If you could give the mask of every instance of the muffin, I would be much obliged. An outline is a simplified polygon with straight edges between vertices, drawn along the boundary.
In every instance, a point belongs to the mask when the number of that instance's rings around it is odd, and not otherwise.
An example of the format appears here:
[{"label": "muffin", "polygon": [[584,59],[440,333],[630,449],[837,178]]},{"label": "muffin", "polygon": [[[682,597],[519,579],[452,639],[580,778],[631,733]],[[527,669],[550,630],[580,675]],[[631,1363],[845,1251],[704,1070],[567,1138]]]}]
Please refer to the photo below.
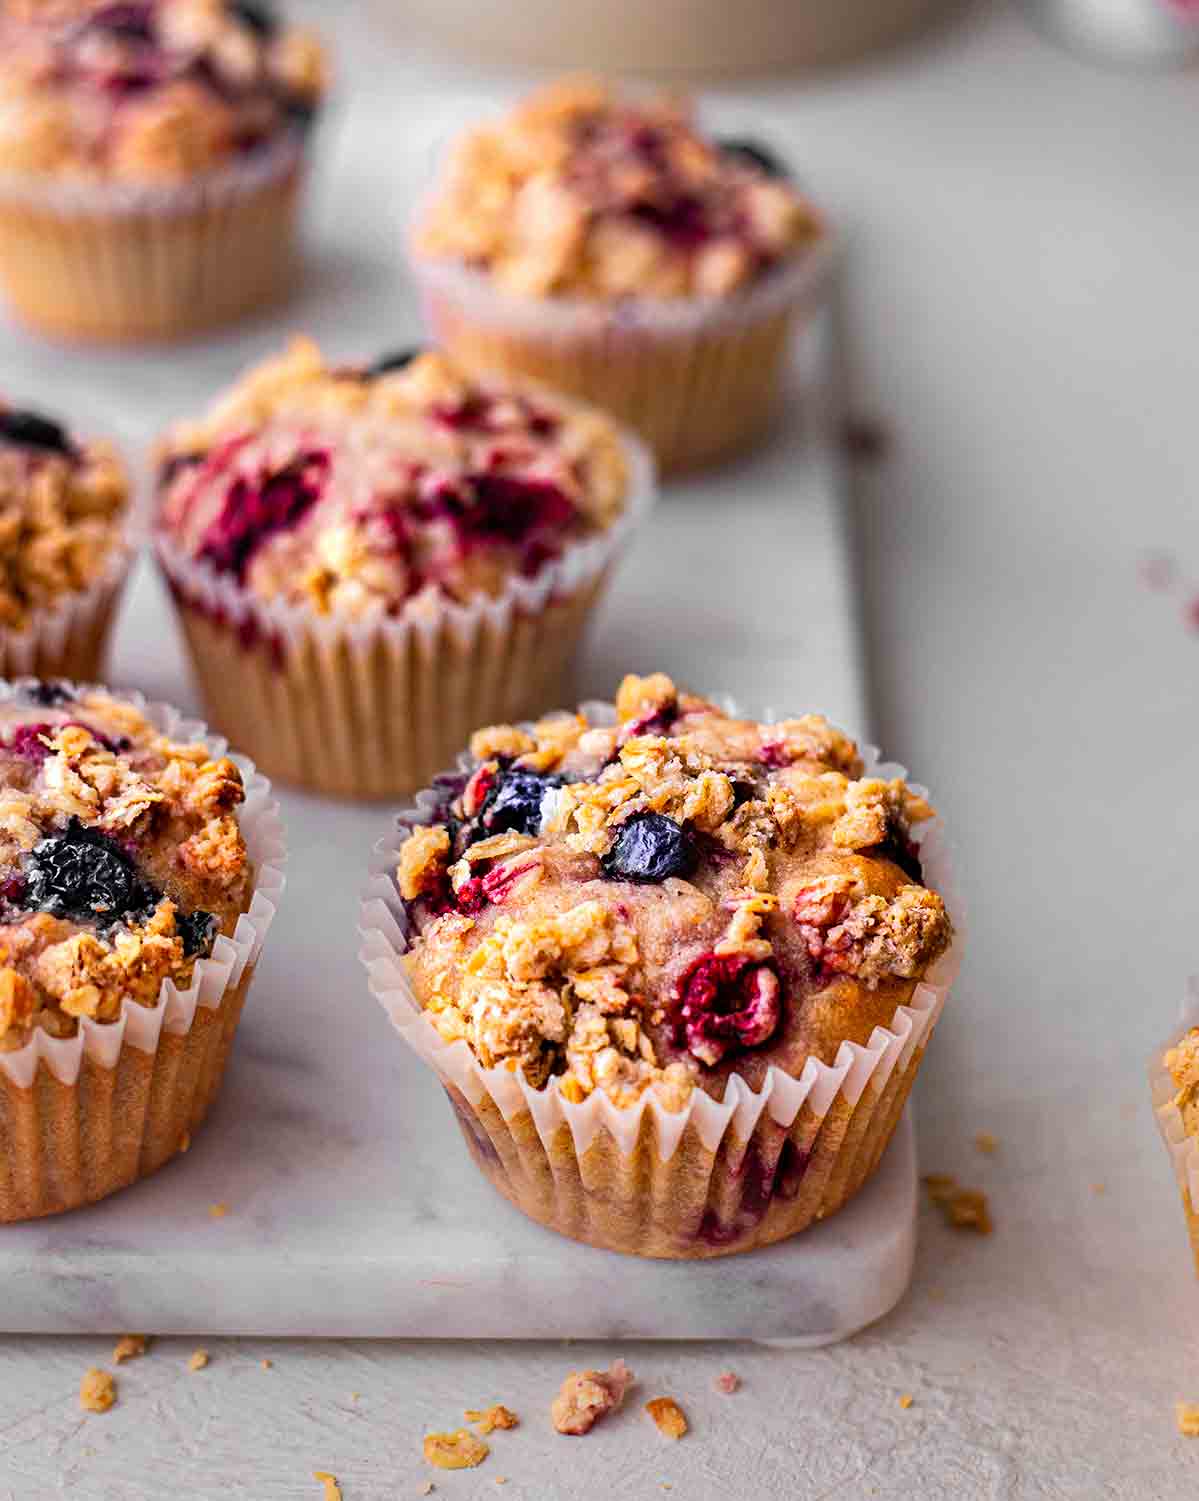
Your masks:
[{"label": "muffin", "polygon": [[1192,980],[1189,1003],[1184,1012],[1183,1022],[1167,1046],[1156,1053],[1149,1066],[1157,1122],[1164,1141],[1170,1153],[1187,1222],[1197,1273],[1199,1269],[1199,981]]},{"label": "muffin", "polygon": [[123,463],[111,443],[74,437],[58,422],[38,412],[5,404],[0,398],[0,676],[27,675],[97,677],[131,556],[128,538],[129,482]]},{"label": "muffin", "polygon": [[29,679],[0,685],[0,1202],[0,1222],[45,1216],[98,1200],[152,1172],[187,1146],[218,1090],[248,986],[282,886],[283,837],[267,782],[172,710],[62,681]]},{"label": "muffin", "polygon": [[942,894],[947,862],[928,801],[895,767],[866,772],[858,746],[818,715],[760,724],[684,692],[662,674],[623,681],[615,704],[477,732],[459,772],[439,778],[384,846],[362,920],[372,987],[403,1036],[441,1077],[475,1161],[494,1185],[533,1220],[609,1250],[676,1259],[720,1256],[780,1241],[843,1206],[871,1176],[898,1121],[952,976],[952,926]]},{"label": "muffin", "polygon": [[259,0],[0,0],[0,282],[19,318],[51,336],[106,341],[167,339],[219,325],[276,302],[287,290],[294,273],[297,217],[309,131],[326,86],[322,47],[308,31],[283,27]]},{"label": "muffin", "polygon": [[642,450],[597,413],[544,390],[466,374],[441,353],[396,352],[369,366],[330,366],[310,341],[297,339],[283,355],[250,372],[201,422],[176,427],[160,453],[158,553],[174,594],[211,719],[274,776],[322,792],[357,798],[410,794],[444,766],[479,723],[535,713],[560,699],[563,677],[620,546],[652,496],[652,469]]},{"label": "muffin", "polygon": [[751,141],[711,139],[701,131],[686,103],[672,98],[634,100],[618,97],[596,81],[568,80],[536,93],[500,122],[476,129],[459,144],[413,231],[412,260],[430,326],[441,343],[469,367],[530,374],[596,403],[643,434],[666,472],[724,459],[753,442],[774,416],[793,328],[813,306],[829,259],[830,236],[818,211],[800,194],[775,154]]}]

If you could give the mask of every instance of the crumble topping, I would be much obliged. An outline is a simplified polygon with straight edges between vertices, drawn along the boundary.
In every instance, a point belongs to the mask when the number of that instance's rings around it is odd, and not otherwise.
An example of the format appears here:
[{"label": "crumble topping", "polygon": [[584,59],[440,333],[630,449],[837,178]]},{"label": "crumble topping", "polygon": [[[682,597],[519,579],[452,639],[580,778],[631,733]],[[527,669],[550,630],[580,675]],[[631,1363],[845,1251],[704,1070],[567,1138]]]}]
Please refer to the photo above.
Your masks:
[{"label": "crumble topping", "polygon": [[114,1349],[112,1359],[114,1364],[119,1364],[125,1361],[141,1357],[146,1353],[148,1341],[147,1335],[137,1334],[131,1334],[121,1337]]},{"label": "crumble topping", "polygon": [[688,1423],[682,1410],[674,1399],[667,1397],[658,1397],[645,1403],[645,1410],[664,1437],[673,1440],[678,1440],[688,1432]]},{"label": "crumble topping", "polygon": [[956,1229],[970,1230],[981,1235],[990,1235],[994,1227],[990,1214],[987,1195],[981,1190],[960,1186],[952,1175],[934,1174],[925,1176],[924,1182],[931,1203],[940,1209],[947,1224]]},{"label": "crumble topping", "polygon": [[462,1428],[451,1432],[427,1434],[423,1442],[423,1452],[426,1461],[438,1468],[452,1470],[478,1467],[490,1452],[489,1446],[469,1430]]},{"label": "crumble topping", "polygon": [[592,1370],[569,1372],[551,1406],[551,1417],[556,1431],[566,1435],[581,1435],[587,1433],[596,1423],[620,1406],[634,1378],[624,1361],[618,1358],[607,1372]]},{"label": "crumble topping", "polygon": [[533,297],[572,295],[601,300],[731,297],[810,244],[822,233],[821,220],[768,150],[749,142],[713,140],[701,131],[687,101],[674,97],[624,99],[593,79],[568,79],[537,91],[502,120],[476,128],[457,145],[443,183],[418,232],[419,251],[433,259],[454,260],[484,271],[506,292]]},{"label": "crumble topping", "polygon": [[107,1412],[116,1402],[116,1382],[111,1373],[99,1368],[90,1368],[82,1379],[79,1396],[80,1406],[83,1410],[98,1413]]},{"label": "crumble topping", "polygon": [[845,1036],[865,1043],[874,1025],[887,1022],[950,940],[951,926],[941,896],[925,887],[911,828],[932,816],[930,804],[901,781],[864,778],[856,745],[817,715],[766,725],[736,718],[658,675],[626,678],[616,697],[617,725],[592,725],[582,714],[549,716],[528,729],[491,725],[473,736],[474,770],[445,782],[434,823],[413,829],[401,849],[395,878],[413,930],[406,962],[422,1006],[445,1042],[465,1041],[484,1066],[520,1070],[535,1089],[555,1078],[561,1095],[577,1104],[599,1089],[622,1106],[653,1090],[668,1109],[681,1109],[696,1086],[717,1090],[730,1066],[746,1071],[773,1061],[796,1075],[813,1053],[829,1063]]},{"label": "crumble topping", "polygon": [[99,690],[83,690],[77,698],[63,684],[32,684],[0,709],[0,1049],[23,1047],[38,1026],[59,1038],[72,1035],[81,1016],[103,1023],[118,1019],[124,999],[154,1007],[164,979],[186,988],[196,959],[210,953],[218,933],[231,933],[249,897],[251,870],[233,811],[245,795],[239,770],[229,758],[212,758],[204,745],[177,743],[154,728],[137,709]]},{"label": "crumble topping", "polygon": [[408,351],[367,366],[330,366],[312,341],[296,338],[284,353],[250,371],[200,421],[178,425],[160,447],[161,530],[189,555],[264,597],[307,606],[320,614],[369,619],[427,612],[445,598],[460,601],[502,594],[513,576],[533,577],[572,544],[605,532],[625,508],[629,479],[620,437],[605,416],[545,390],[468,376],[441,353]]},{"label": "crumble topping", "polygon": [[1199,1028],[1194,1028],[1164,1055],[1163,1064],[1171,1076],[1177,1090],[1174,1103],[1181,1113],[1186,1134],[1199,1137]]},{"label": "crumble topping", "polygon": [[473,1409],[465,1411],[464,1415],[468,1421],[475,1423],[484,1438],[497,1429],[507,1430],[517,1427],[519,1420],[516,1415],[502,1404],[496,1404],[486,1409]]},{"label": "crumble topping", "polygon": [[52,607],[64,596],[84,590],[105,571],[120,541],[123,518],[130,500],[127,473],[114,448],[106,442],[74,440],[59,423],[37,413],[0,404],[0,626],[20,632],[28,627],[35,611]]},{"label": "crumble topping", "polygon": [[313,32],[281,26],[268,5],[254,0],[67,0],[61,5],[32,6],[25,0],[0,1],[0,171],[60,178],[171,184],[184,181],[253,154],[284,135],[305,129],[318,108],[327,83],[323,49]]}]

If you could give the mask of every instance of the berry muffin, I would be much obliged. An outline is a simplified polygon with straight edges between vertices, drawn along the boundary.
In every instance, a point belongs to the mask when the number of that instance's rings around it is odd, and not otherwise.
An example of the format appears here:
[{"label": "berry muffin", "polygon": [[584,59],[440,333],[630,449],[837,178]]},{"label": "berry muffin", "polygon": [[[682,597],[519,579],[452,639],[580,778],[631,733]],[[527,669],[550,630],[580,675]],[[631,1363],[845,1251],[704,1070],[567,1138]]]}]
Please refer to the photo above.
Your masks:
[{"label": "berry muffin", "polygon": [[0,677],[27,674],[96,678],[132,553],[128,542],[129,482],[123,463],[111,443],[72,436],[59,422],[38,412],[5,404],[0,398]]},{"label": "berry muffin", "polygon": [[442,353],[400,352],[366,366],[328,365],[312,342],[297,339],[285,354],[250,372],[201,422],[177,426],[161,448],[159,474],[158,554],[172,588],[212,720],[274,776],[329,794],[374,797],[411,793],[444,766],[479,723],[538,712],[557,700],[567,666],[623,540],[652,497],[652,468],[642,450],[597,413],[545,390],[467,376]]},{"label": "berry muffin", "polygon": [[569,80],[537,93],[499,122],[476,129],[461,142],[414,229],[412,258],[431,328],[450,352],[473,368],[530,374],[594,402],[643,433],[666,472],[729,457],[760,434],[773,416],[792,329],[814,299],[829,254],[829,231],[771,152],[749,141],[711,139],[701,131],[686,104],[672,98],[629,101],[588,80]]},{"label": "berry muffin", "polygon": [[26,679],[0,689],[0,1222],[52,1214],[98,1200],[148,1174],[185,1148],[216,1095],[262,941],[282,885],[282,832],[266,781],[224,754],[224,743],[197,739],[202,728],[165,709],[60,681]]},{"label": "berry muffin", "polygon": [[1157,1123],[1172,1160],[1186,1218],[1196,1265],[1199,1273],[1199,979],[1192,979],[1182,1022],[1167,1046],[1155,1053],[1150,1063],[1150,1075]]},{"label": "berry muffin", "polygon": [[297,213],[309,131],[326,87],[322,47],[308,32],[284,27],[260,0],[0,0],[0,282],[20,319],[55,336],[114,341],[168,338],[218,325],[268,305],[286,292],[294,269]]},{"label": "berry muffin", "polygon": [[441,1076],[475,1161],[498,1189],[534,1220],[599,1247],[665,1258],[716,1257],[782,1240],[842,1206],[872,1174],[899,1118],[950,981],[952,924],[939,890],[947,865],[928,801],[892,767],[867,775],[857,745],[817,715],[765,724],[738,717],[658,676],[625,679],[614,705],[476,733],[461,774],[440,777],[382,854],[390,866],[372,887],[363,921],[372,986],[404,1036]]}]

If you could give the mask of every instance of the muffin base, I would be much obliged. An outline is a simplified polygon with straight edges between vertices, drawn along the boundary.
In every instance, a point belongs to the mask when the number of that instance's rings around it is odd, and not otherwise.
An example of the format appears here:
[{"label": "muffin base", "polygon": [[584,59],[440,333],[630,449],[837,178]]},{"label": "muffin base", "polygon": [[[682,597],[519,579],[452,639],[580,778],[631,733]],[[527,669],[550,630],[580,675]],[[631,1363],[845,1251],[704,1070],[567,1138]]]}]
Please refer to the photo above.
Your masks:
[{"label": "muffin base", "polygon": [[179,206],[151,201],[146,207],[103,207],[0,192],[0,284],[17,318],[41,333],[69,341],[142,342],[169,340],[217,327],[280,302],[295,280],[297,226],[303,167],[299,154],[289,154],[278,168],[255,181],[191,195],[182,187]]},{"label": "muffin base", "polygon": [[218,1092],[254,970],[248,967],[237,985],[227,990],[217,1008],[197,1007],[192,1027],[182,1035],[163,1030],[156,1051],[149,1054],[126,1042],[121,1048],[114,1068],[106,1068],[86,1054],[74,1084],[60,1082],[42,1058],[31,1088],[23,1088],[0,1071],[0,1136],[9,1146],[0,1157],[0,1224],[50,1216],[96,1202],[146,1177],[187,1148],[189,1135],[202,1125]]}]

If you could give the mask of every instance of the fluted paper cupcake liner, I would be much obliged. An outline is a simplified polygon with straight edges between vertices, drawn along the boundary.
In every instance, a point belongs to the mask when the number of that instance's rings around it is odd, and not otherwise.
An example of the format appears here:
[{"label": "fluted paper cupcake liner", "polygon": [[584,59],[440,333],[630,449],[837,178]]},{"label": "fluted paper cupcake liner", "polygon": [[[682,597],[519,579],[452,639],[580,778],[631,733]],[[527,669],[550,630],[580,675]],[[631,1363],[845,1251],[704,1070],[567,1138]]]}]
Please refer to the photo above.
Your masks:
[{"label": "fluted paper cupcake liner", "polygon": [[1186,1133],[1182,1114],[1175,1101],[1177,1089],[1164,1063],[1165,1054],[1194,1028],[1199,1027],[1199,975],[1189,979],[1178,1027],[1164,1046],[1155,1051],[1149,1062],[1149,1077],[1157,1125],[1170,1156],[1186,1217],[1197,1273],[1199,1275],[1199,1139]]},{"label": "fluted paper cupcake liner", "polygon": [[624,437],[630,484],[624,512],[604,534],[574,543],[531,578],[513,577],[497,599],[480,595],[467,605],[446,599],[418,613],[361,624],[318,614],[304,606],[262,599],[207,564],[188,557],[161,532],[155,546],[178,610],[210,719],[274,778],[324,794],[365,799],[407,796],[431,780],[481,725],[524,718],[556,705],[589,617],[627,540],[644,519],[655,497],[653,463],[642,444]]},{"label": "fluted paper cupcake liner", "polygon": [[[920,858],[931,885],[941,893],[955,921],[955,940],[885,1027],[876,1027],[865,1046],[843,1041],[832,1065],[810,1058],[797,1078],[771,1066],[759,1091],[733,1075],[720,1101],[697,1089],[683,1111],[668,1112],[651,1088],[635,1105],[619,1108],[600,1090],[576,1105],[563,1097],[554,1078],[541,1090],[530,1087],[522,1072],[483,1067],[464,1041],[446,1043],[418,1004],[403,963],[409,931],[395,876],[399,849],[411,827],[432,821],[438,793],[428,788],[397,817],[395,830],[378,845],[360,914],[361,955],[371,988],[401,1037],[441,1078],[474,1160],[496,1188],[532,1219],[574,1238],[617,1251],[673,1259],[704,1258],[747,1250],[791,1236],[841,1207],[870,1178],[891,1138],[960,962],[963,923],[947,843],[938,819],[925,826],[919,838]],[[594,723],[614,722],[612,705],[588,703],[582,709]],[[907,774],[868,751],[872,774],[890,778]],[[475,763],[463,755],[456,770],[466,772]]]},{"label": "fluted paper cupcake liner", "polygon": [[791,339],[821,304],[838,248],[827,230],[813,246],[765,276],[755,288],[726,298],[636,299],[611,304],[577,298],[522,298],[500,292],[483,272],[456,263],[429,259],[412,248],[409,260],[420,289],[426,322],[439,343],[468,367],[531,376],[594,403],[639,432],[651,446],[664,473],[675,473],[720,461],[751,445],[768,427],[777,410]]},{"label": "fluted paper cupcake liner", "polygon": [[[247,793],[238,818],[253,868],[253,893],[231,937],[219,936],[209,957],[197,960],[187,989],[164,980],[153,1008],[125,999],[118,1019],[107,1024],[81,1017],[74,1037],[56,1038],[39,1028],[21,1049],[0,1053],[0,1223],[51,1215],[102,1199],[151,1173],[188,1146],[190,1134],[202,1124],[217,1093],[245,999],[284,885],[287,840],[269,782],[246,757],[230,752],[242,772]],[[124,694],[160,731],[184,741],[204,741],[214,757],[227,754],[226,742],[169,706]],[[20,682],[0,682],[0,705],[10,701],[22,687]]]},{"label": "fluted paper cupcake liner", "polygon": [[113,342],[167,340],[227,323],[280,301],[295,278],[298,209],[305,167],[305,135],[297,131],[248,158],[181,185],[156,186],[43,180],[28,176],[0,175],[0,283],[19,319],[54,337]]}]

